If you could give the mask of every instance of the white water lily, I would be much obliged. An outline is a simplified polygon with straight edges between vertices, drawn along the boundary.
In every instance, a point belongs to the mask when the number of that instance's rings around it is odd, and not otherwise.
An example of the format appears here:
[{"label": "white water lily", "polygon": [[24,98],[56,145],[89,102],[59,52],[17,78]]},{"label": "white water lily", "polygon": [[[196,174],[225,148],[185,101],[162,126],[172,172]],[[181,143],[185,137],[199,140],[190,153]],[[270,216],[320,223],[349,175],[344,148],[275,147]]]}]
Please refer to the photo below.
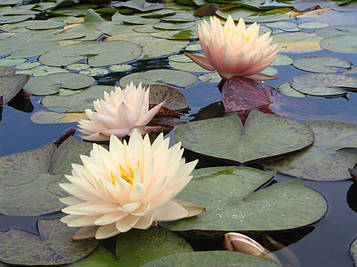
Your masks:
[{"label": "white water lily", "polygon": [[141,82],[137,87],[130,83],[124,90],[116,86],[114,91],[109,92],[111,93],[104,92],[104,99],[99,99],[93,102],[95,111],[88,109],[84,110],[88,119],[82,119],[79,123],[79,130],[86,135],[81,137],[84,139],[92,141],[104,141],[109,140],[110,136],[114,135],[121,138],[129,134],[132,129],[137,128],[144,134],[144,126],[148,124],[160,109],[164,103],[164,101],[149,110],[149,100],[150,88],[146,88],[141,85]]},{"label": "white water lily", "polygon": [[201,47],[205,57],[188,53],[184,53],[188,56],[195,62],[205,69],[212,71],[217,70],[222,77],[228,79],[234,76],[240,76],[255,80],[262,80],[277,79],[260,73],[271,64],[276,57],[279,51],[279,45],[272,43],[272,39],[269,32],[259,36],[259,25],[255,23],[247,27],[244,21],[241,17],[237,26],[231,16],[228,16],[226,23],[222,26],[220,20],[215,17],[210,17],[210,23],[205,20],[198,26],[199,39]]},{"label": "white water lily", "polygon": [[59,200],[69,206],[61,210],[68,215],[60,220],[72,227],[83,227],[74,235],[72,239],[82,239],[92,237],[99,239],[107,238],[128,231],[132,228],[147,229],[156,221],[170,221],[193,216],[203,212],[204,208],[182,200],[175,199],[176,195],[189,183],[192,177],[191,172],[197,164],[197,160],[186,163],[182,157],[183,151],[179,143],[169,148],[169,138],[164,139],[161,133],[151,145],[148,134],[142,137],[139,131],[135,129],[131,135],[128,143],[122,142],[112,134],[110,138],[109,151],[99,145],[94,144],[89,156],[81,156],[83,165],[73,164],[72,175],[66,176],[70,183],[63,183],[59,185],[70,195]]}]

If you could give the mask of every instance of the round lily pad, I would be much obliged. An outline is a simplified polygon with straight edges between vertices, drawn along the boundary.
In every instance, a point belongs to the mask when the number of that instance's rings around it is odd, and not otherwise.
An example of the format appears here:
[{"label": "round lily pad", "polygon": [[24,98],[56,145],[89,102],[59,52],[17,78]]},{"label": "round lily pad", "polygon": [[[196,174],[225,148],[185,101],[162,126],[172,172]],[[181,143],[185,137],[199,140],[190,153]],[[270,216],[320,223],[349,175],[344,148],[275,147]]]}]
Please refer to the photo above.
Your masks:
[{"label": "round lily pad", "polygon": [[198,153],[218,158],[231,160],[243,163],[251,161],[275,156],[302,149],[312,144],[314,139],[313,134],[309,127],[301,123],[282,117],[274,115],[262,113],[254,109],[249,115],[244,126],[238,116],[233,115],[227,117],[191,122],[181,126],[176,130],[175,137],[177,141],[181,141],[184,147]]},{"label": "round lily pad", "polygon": [[293,88],[300,92],[308,95],[317,96],[343,96],[348,92],[345,90],[357,90],[357,77],[348,76],[333,74],[306,74],[308,75],[298,76],[293,78],[290,83]]},{"label": "round lily pad", "polygon": [[284,159],[277,161],[272,161],[268,163],[264,163],[264,166],[292,176],[313,180],[330,181],[349,179],[351,177],[347,169],[353,167],[357,160],[357,125],[333,121],[314,121],[305,123],[313,130],[315,137],[315,141],[312,146],[289,156],[284,157]]},{"label": "round lily pad", "polygon": [[26,74],[36,76],[43,76],[51,74],[60,73],[66,73],[69,71],[67,70],[62,68],[46,66],[42,65],[31,69],[21,70],[17,70],[17,73],[20,74]]},{"label": "round lily pad", "polygon": [[57,21],[45,20],[32,20],[26,22],[26,28],[32,30],[38,30],[53,29],[63,27],[67,24],[66,23]]},{"label": "round lily pad", "polygon": [[88,68],[90,69],[83,70],[78,73],[83,74],[93,76],[105,75],[109,73],[110,72],[106,69],[102,68]]},{"label": "round lily pad", "polygon": [[82,119],[86,119],[87,117],[84,112],[78,113],[60,113],[44,111],[39,111],[37,112],[36,112],[31,115],[31,119],[34,123],[43,124],[49,124],[66,123],[70,123],[77,122]]},{"label": "round lily pad", "polygon": [[298,228],[315,222],[323,217],[327,209],[327,204],[324,198],[317,192],[304,186],[301,180],[292,180],[267,187],[262,189],[258,189],[272,178],[274,173],[247,167],[226,166],[228,167],[214,167],[198,169],[193,172],[193,179],[176,198],[185,199],[206,207],[206,212],[194,217],[171,222],[159,222],[162,226],[172,231],[200,231],[199,235],[208,235],[213,232],[223,235],[223,233],[232,231],[243,232],[257,232],[283,230]]},{"label": "round lily pad", "polygon": [[40,65],[40,63],[38,62],[27,62],[20,64],[16,65],[16,69],[31,69],[36,67]]},{"label": "round lily pad", "polygon": [[324,28],[328,26],[328,24],[323,22],[315,21],[310,21],[312,22],[307,22],[299,24],[298,27],[302,29],[311,29]]},{"label": "round lily pad", "polygon": [[241,253],[237,252],[227,251],[199,251],[201,252],[179,253],[171,255],[155,260],[144,265],[141,267],[155,267],[178,266],[182,267],[201,266],[216,266],[225,267],[244,266],[267,267],[280,266],[280,265],[272,261],[263,258]]},{"label": "round lily pad", "polygon": [[41,55],[57,47],[57,42],[52,40],[34,40],[32,41],[22,42],[22,45],[19,45],[15,48],[10,49],[12,50],[11,58],[25,58],[37,56]]},{"label": "round lily pad", "polygon": [[156,24],[155,25],[154,23],[153,28],[163,30],[176,30],[187,29],[192,27],[196,24],[192,22],[180,23],[175,23],[161,22]]},{"label": "round lily pad", "polygon": [[155,29],[152,24],[148,24],[146,25],[139,25],[132,28],[133,31],[140,33],[148,33],[157,32],[161,31],[159,29]]},{"label": "round lily pad", "polygon": [[297,32],[296,33],[282,34],[277,34],[272,36],[273,38],[273,43],[275,43],[280,44],[282,53],[283,52],[292,52],[297,53],[314,51],[321,50],[320,44],[320,40],[324,39],[323,38],[313,33],[309,33]]},{"label": "round lily pad", "polygon": [[324,37],[328,37],[340,35],[344,35],[348,34],[355,35],[357,34],[357,29],[355,25],[334,25],[332,26],[327,27],[319,29],[318,29],[315,31],[317,35]]},{"label": "round lily pad", "polygon": [[320,43],[321,47],[327,50],[332,52],[343,53],[357,53],[357,45],[356,47],[357,39],[357,35],[339,35],[337,36],[333,36],[324,38]]},{"label": "round lily pad", "polygon": [[1,244],[0,251],[0,261],[10,264],[23,265],[57,265],[70,264],[83,258],[95,250],[98,244],[98,240],[90,239],[79,241],[72,241],[71,237],[77,229],[68,227],[58,220],[42,220],[38,222],[39,236],[26,232],[12,229],[6,232],[0,234],[0,240]]},{"label": "round lily pad", "polygon": [[207,73],[199,76],[199,80],[203,81],[204,82],[215,83],[219,83],[222,79],[220,75],[216,72],[209,72],[211,73]]},{"label": "round lily pad", "polygon": [[229,14],[232,18],[233,18],[233,20],[237,22],[241,18],[245,19],[250,16],[256,14],[256,12],[250,9],[246,8],[238,7],[240,8],[234,8],[227,10],[220,10],[216,11],[216,15],[222,18],[227,19]]},{"label": "round lily pad", "polygon": [[24,89],[30,93],[36,95],[43,95],[54,94],[58,92],[60,88],[75,89],[79,89],[89,87],[95,83],[95,79],[87,75],[71,73],[57,73],[44,76],[32,77],[25,87]]},{"label": "round lily pad", "polygon": [[190,28],[192,29],[188,29],[173,31],[164,31],[152,33],[149,35],[155,36],[153,37],[171,40],[186,40],[197,39],[198,37],[198,33],[196,28]]},{"label": "round lily pad", "polygon": [[121,65],[114,65],[110,66],[110,70],[114,72],[124,72],[129,70],[133,67],[131,65],[123,64]]},{"label": "round lily pad", "polygon": [[192,22],[198,20],[198,18],[194,16],[193,17],[193,13],[189,11],[185,11],[183,10],[181,11],[177,11],[174,15],[162,18],[163,21],[168,22],[179,22],[177,23],[184,22]]},{"label": "round lily pad", "polygon": [[293,65],[297,68],[305,71],[323,73],[334,73],[343,71],[343,70],[351,68],[352,64],[350,61],[343,59],[334,57],[320,56],[309,56],[311,57],[306,57],[298,58],[294,59]]},{"label": "round lily pad", "polygon": [[154,24],[159,22],[159,19],[153,18],[144,18],[137,15],[123,15],[118,12],[111,17],[112,21],[126,23],[124,24],[139,25]]},{"label": "round lily pad", "polygon": [[193,62],[190,58],[183,54],[179,54],[177,55],[173,55],[168,57],[169,61],[177,62],[186,63]]},{"label": "round lily pad", "polygon": [[163,100],[166,103],[163,105],[171,110],[180,110],[185,109],[189,106],[185,97],[181,92],[176,89],[172,87],[158,84],[152,84],[154,85],[150,85],[150,104],[158,104],[162,102]]},{"label": "round lily pad", "polygon": [[271,66],[278,66],[289,65],[293,63],[293,59],[290,57],[286,55],[281,54],[280,53],[272,63]]},{"label": "round lily pad", "polygon": [[292,88],[288,82],[286,83],[284,83],[278,86],[277,90],[278,90],[280,94],[292,97],[306,97],[306,95],[301,93],[297,91],[293,88]]},{"label": "round lily pad", "polygon": [[67,66],[67,68],[68,70],[77,71],[85,70],[89,68],[90,68],[90,66],[86,64],[79,63],[77,64],[72,64]]},{"label": "round lily pad", "polygon": [[169,64],[172,67],[176,69],[191,72],[198,72],[202,73],[211,72],[201,67],[197,64],[193,62],[182,62],[170,61]]},{"label": "round lily pad", "polygon": [[268,67],[262,71],[261,72],[261,73],[269,76],[273,76],[277,74],[278,72],[279,71],[275,68],[271,67]]},{"label": "round lily pad", "polygon": [[17,59],[9,58],[4,58],[0,59],[0,66],[12,66],[26,62],[26,59],[24,58],[15,58]]},{"label": "round lily pad", "polygon": [[129,42],[114,40],[116,41],[98,42],[87,42],[58,48],[48,52],[40,57],[40,62],[46,65],[55,66],[66,66],[77,62],[88,57],[88,64],[94,67],[104,66],[123,63],[138,58],[142,53],[141,48],[135,44]]},{"label": "round lily pad", "polygon": [[276,28],[280,29],[284,31],[291,32],[296,32],[301,30],[297,27],[296,23],[284,21],[278,21],[276,22],[268,23],[264,26],[266,26],[270,28]]},{"label": "round lily pad", "polygon": [[192,85],[198,81],[197,77],[190,73],[182,71],[175,70],[159,69],[154,69],[156,70],[151,70],[143,72],[133,73],[123,77],[120,81],[120,85],[124,87],[131,82],[137,85],[141,82],[145,84],[166,84],[184,88]]},{"label": "round lily pad", "polygon": [[61,96],[55,95],[45,96],[41,101],[42,105],[51,110],[58,112],[82,112],[86,109],[93,109],[93,101],[104,97],[104,91],[108,92],[114,90],[114,86],[108,86],[100,85],[98,86],[93,86],[76,94],[65,96]]}]

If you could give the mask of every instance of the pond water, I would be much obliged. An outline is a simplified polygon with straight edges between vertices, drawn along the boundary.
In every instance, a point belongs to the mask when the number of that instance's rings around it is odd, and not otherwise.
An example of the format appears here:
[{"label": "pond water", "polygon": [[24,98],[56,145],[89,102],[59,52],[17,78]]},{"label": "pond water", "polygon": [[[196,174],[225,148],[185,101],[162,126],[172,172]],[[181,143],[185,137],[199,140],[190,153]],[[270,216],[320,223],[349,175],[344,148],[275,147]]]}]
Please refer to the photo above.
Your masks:
[{"label": "pond water", "polygon": [[[271,233],[271,237],[287,247],[276,252],[285,266],[291,266],[289,253],[292,252],[297,258],[301,266],[323,266],[327,267],[344,266],[354,266],[349,250],[351,244],[357,235],[357,187],[352,180],[325,182],[303,180],[303,184],[321,193],[328,202],[328,211],[322,219],[312,225],[290,231]],[[53,142],[71,127],[76,127],[78,123],[40,124],[35,123],[30,119],[31,115],[40,110],[46,110],[40,103],[42,97],[35,96],[30,99],[33,106],[33,112],[23,112],[7,105],[2,108],[2,119],[0,123],[0,157],[37,148],[46,144]],[[295,98],[291,97],[289,101],[281,106],[282,115],[288,114],[291,118],[302,121],[319,120],[332,120],[353,123],[357,123],[357,93],[349,92],[347,97],[329,98],[317,97]],[[218,83],[199,82],[184,89],[178,89],[186,96],[190,108],[188,113],[180,117],[187,121],[195,118],[204,113],[203,118],[222,116],[225,111],[221,103],[222,97],[217,87]],[[124,76],[130,73],[161,68],[170,68],[167,57],[151,60],[139,60],[132,63],[133,69],[124,73],[111,73],[107,75],[96,77],[97,84],[114,85]],[[36,232],[36,220],[41,219],[48,219],[62,217],[60,213],[33,217],[21,217],[0,215],[0,232],[12,228],[21,229],[32,232]],[[334,12],[308,19],[296,19],[288,20],[298,23],[314,20],[326,22],[335,25],[342,24],[357,25],[357,12]],[[264,83],[277,89],[280,84],[290,81],[292,77],[307,74],[289,65],[287,66],[275,66],[278,71],[278,79]],[[294,58],[310,56],[329,56],[347,59],[355,66],[357,65],[357,54],[335,53],[323,50],[306,53],[282,53]],[[223,249],[223,239],[205,239],[186,237],[193,247],[197,250]],[[282,182],[293,178],[281,174],[277,174],[273,181]],[[201,157],[194,153],[186,152],[187,159]],[[202,163],[200,167],[213,166],[215,162]],[[255,235],[258,240],[263,238],[259,235]],[[305,30],[306,33],[313,30]],[[290,104],[295,102],[296,106]]]}]

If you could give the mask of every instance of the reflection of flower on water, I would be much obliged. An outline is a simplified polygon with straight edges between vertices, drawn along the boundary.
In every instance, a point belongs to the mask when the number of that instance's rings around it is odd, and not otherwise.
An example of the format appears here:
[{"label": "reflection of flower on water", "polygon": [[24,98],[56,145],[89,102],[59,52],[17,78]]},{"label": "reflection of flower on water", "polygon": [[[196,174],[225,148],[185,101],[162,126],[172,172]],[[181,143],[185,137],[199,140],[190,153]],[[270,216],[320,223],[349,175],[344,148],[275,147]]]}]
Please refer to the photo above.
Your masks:
[{"label": "reflection of flower on water", "polygon": [[234,76],[241,76],[255,80],[264,80],[275,79],[276,77],[268,76],[260,73],[272,63],[276,57],[279,51],[279,44],[271,44],[272,40],[269,32],[259,36],[259,25],[255,23],[246,28],[243,18],[241,18],[236,26],[231,16],[229,16],[224,26],[222,26],[219,19],[215,17],[210,17],[210,23],[203,21],[198,27],[200,45],[206,57],[199,56],[194,54],[186,53],[191,59],[204,68],[211,71],[217,70],[222,77],[228,79]]},{"label": "reflection of flower on water", "polygon": [[179,143],[169,148],[169,139],[164,139],[161,133],[151,145],[148,134],[143,138],[138,130],[134,129],[130,137],[128,144],[112,135],[110,139],[109,151],[94,143],[90,156],[81,156],[83,165],[73,164],[72,175],[66,176],[70,183],[59,184],[65,191],[72,195],[61,199],[68,207],[61,210],[69,215],[62,218],[61,221],[72,227],[83,227],[74,235],[74,239],[93,237],[100,239],[111,237],[119,233],[126,232],[132,228],[147,229],[156,221],[170,221],[193,216],[203,212],[204,208],[182,200],[174,199],[179,192],[188,184],[192,177],[190,174],[196,165],[197,160],[186,163],[182,157],[183,151]]},{"label": "reflection of flower on water", "polygon": [[127,85],[124,90],[117,86],[114,91],[109,92],[111,93],[104,92],[104,99],[99,99],[93,102],[95,111],[88,109],[84,111],[89,119],[84,119],[79,122],[79,130],[86,135],[81,138],[92,141],[102,141],[109,140],[111,134],[121,138],[129,134],[130,131],[134,128],[138,128],[143,134],[144,130],[144,126],[148,124],[155,115],[160,109],[164,103],[164,101],[149,110],[149,99],[150,89],[148,88],[142,87],[141,82],[136,88],[132,83]]}]

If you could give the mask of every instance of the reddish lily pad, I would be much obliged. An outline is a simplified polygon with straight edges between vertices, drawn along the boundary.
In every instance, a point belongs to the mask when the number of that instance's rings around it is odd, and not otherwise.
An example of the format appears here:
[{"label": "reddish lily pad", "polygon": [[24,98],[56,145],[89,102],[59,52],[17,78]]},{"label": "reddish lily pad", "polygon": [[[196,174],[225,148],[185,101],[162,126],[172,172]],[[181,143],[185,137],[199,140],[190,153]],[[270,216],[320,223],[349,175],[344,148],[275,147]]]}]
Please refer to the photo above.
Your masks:
[{"label": "reddish lily pad", "polygon": [[327,181],[343,180],[351,178],[348,169],[353,167],[357,160],[357,125],[333,121],[315,121],[305,123],[313,130],[315,137],[315,141],[312,146],[296,153],[285,157],[281,160],[266,162],[264,166],[288,175],[314,180]]},{"label": "reddish lily pad", "polygon": [[95,250],[98,244],[98,241],[94,239],[90,239],[79,241],[72,241],[71,237],[77,229],[68,227],[58,220],[42,221],[44,220],[38,222],[39,237],[30,233],[18,230],[10,230],[0,234],[0,261],[10,264],[23,265],[57,265],[70,264],[83,258]]},{"label": "reddish lily pad", "polygon": [[158,104],[162,102],[162,101],[166,101],[165,102],[164,106],[172,110],[180,110],[185,109],[189,106],[185,97],[181,92],[174,88],[169,86],[157,84],[153,84],[151,85],[150,86],[150,104]]},{"label": "reddish lily pad", "polygon": [[310,128],[302,123],[286,118],[274,115],[262,113],[254,109],[249,115],[244,126],[239,118],[234,115],[226,117],[192,122],[183,125],[176,130],[175,136],[176,140],[181,141],[184,147],[198,153],[218,158],[231,160],[242,163],[271,157],[299,150],[304,148],[312,144],[314,140],[314,135]]},{"label": "reddish lily pad", "polygon": [[71,163],[80,163],[79,154],[88,154],[92,147],[91,143],[81,142],[72,137],[70,137],[57,148],[52,144],[29,151],[0,157],[0,213],[8,215],[18,215],[31,216],[53,212],[60,210],[64,205],[57,199],[64,194],[56,184],[64,178],[64,174],[70,174],[71,170]]}]

